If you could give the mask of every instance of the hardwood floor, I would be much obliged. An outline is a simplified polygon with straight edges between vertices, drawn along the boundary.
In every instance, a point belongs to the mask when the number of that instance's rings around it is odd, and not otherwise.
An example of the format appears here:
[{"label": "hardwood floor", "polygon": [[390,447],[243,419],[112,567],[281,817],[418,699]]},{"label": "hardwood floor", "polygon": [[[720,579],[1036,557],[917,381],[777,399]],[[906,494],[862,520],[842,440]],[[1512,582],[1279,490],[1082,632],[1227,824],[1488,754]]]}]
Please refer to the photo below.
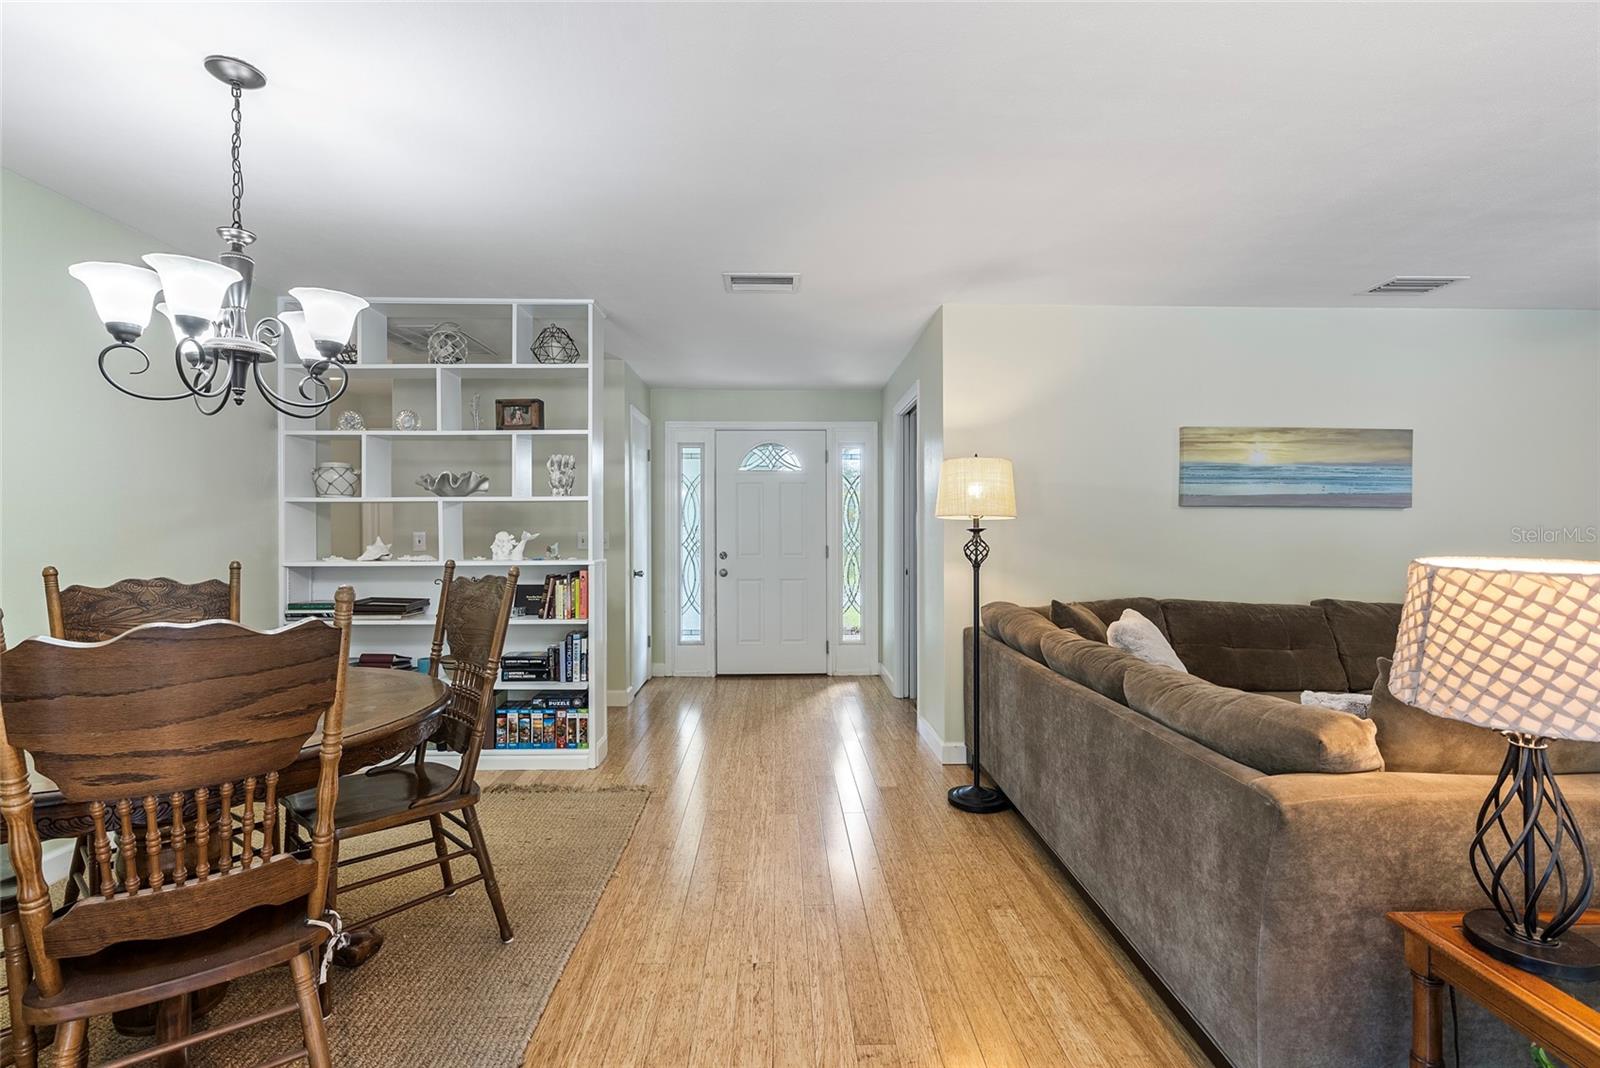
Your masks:
[{"label": "hardwood floor", "polygon": [[[979,818],[952,810],[943,797],[966,769],[942,767],[918,744],[913,706],[891,698],[879,679],[785,678],[653,679],[629,708],[610,710],[611,754],[598,773],[512,772],[479,776],[482,782],[640,783],[654,791],[640,823],[532,1038],[524,1065],[684,1066],[815,1065],[1073,1066],[1081,1068],[1210,1064],[1072,889],[1058,866],[1014,813]],[[514,887],[506,888],[513,923],[519,910]]]}]

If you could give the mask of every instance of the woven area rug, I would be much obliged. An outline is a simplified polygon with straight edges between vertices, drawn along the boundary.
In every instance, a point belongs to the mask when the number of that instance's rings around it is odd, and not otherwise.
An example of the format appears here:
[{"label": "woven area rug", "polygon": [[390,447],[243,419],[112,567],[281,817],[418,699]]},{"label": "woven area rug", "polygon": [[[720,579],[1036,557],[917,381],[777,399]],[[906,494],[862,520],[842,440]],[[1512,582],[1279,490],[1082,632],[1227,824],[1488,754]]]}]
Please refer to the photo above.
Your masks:
[{"label": "woven area rug", "polygon": [[[627,787],[589,790],[542,786],[502,786],[488,788],[478,806],[496,872],[516,938],[503,946],[481,883],[388,919],[378,926],[387,939],[381,951],[359,970],[330,969],[335,1014],[326,1022],[335,1066],[521,1066],[526,1045],[556,983],[619,860],[648,798],[647,789]],[[197,1047],[190,1056],[195,1068],[230,1068],[258,1063],[299,1044],[299,1017],[294,1015]],[[293,1000],[288,968],[277,968],[234,984],[223,1004],[199,1027],[238,1019]],[[340,899],[340,912],[356,919],[439,886],[434,868],[361,890]],[[151,1041],[122,1038],[102,1019],[91,1027],[91,1064],[131,1052]],[[359,839],[346,852],[367,852],[425,835],[425,826]],[[432,851],[419,850],[354,868],[355,877],[422,859]],[[456,860],[454,869],[462,878],[473,873],[470,860]]]}]

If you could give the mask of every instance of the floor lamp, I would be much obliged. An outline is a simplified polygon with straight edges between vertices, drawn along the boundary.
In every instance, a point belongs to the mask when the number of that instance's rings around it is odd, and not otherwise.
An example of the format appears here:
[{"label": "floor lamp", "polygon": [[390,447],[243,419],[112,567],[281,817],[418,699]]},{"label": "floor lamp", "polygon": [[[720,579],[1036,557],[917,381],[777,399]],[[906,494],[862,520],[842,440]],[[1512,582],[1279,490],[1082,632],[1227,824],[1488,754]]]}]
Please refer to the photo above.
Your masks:
[{"label": "floor lamp", "polygon": [[973,783],[953,788],[947,793],[950,804],[967,812],[994,813],[1010,808],[1010,802],[999,788],[981,785],[980,744],[981,739],[980,570],[990,550],[982,535],[984,520],[1014,519],[1016,514],[1012,464],[1009,459],[973,456],[943,460],[935,513],[940,519],[967,520],[971,523],[964,553],[972,568],[972,747],[970,757]]}]

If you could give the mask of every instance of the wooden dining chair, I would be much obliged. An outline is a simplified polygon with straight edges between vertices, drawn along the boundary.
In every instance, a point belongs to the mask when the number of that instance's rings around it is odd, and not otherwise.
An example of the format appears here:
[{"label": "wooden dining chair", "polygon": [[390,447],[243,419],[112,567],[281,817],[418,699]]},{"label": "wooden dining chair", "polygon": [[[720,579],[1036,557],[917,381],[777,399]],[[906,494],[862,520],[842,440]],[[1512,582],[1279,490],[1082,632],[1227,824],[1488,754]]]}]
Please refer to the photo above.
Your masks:
[{"label": "wooden dining chair", "polygon": [[[337,790],[353,592],[339,588],[333,626],[319,620],[264,634],[224,620],[191,625],[147,624],[95,645],[30,638],[0,655],[0,802],[18,882],[18,913],[33,978],[21,1001],[20,1026],[56,1026],[56,1064],[80,1064],[90,1018],[151,1003],[159,1004],[156,1046],[101,1066],[119,1068],[155,1058],[168,1062],[198,1043],[298,1011],[305,1046],[274,1065],[305,1057],[316,1068],[330,1064],[316,988],[316,956],[328,933],[309,921],[323,921],[333,854],[332,813]],[[68,801],[85,807],[93,860],[80,898],[52,915],[25,760],[28,755]],[[190,993],[287,962],[293,978],[294,1003],[191,1034]],[[321,719],[318,810],[305,855],[276,850],[277,784]],[[144,815],[142,836],[135,828],[135,808]]]},{"label": "wooden dining chair", "polygon": [[[504,943],[514,939],[475,807],[481,793],[475,781],[479,753],[494,713],[494,688],[520,569],[512,566],[504,577],[455,578],[453,559],[445,564],[429,664],[430,675],[439,676],[442,651],[448,645],[451,660],[449,700],[432,743],[461,756],[457,767],[427,760],[427,742],[397,762],[341,778],[334,820],[337,887],[330,892],[330,902],[343,894],[433,866],[440,868],[443,887],[347,925],[365,929],[388,917],[480,881],[484,884]],[[338,856],[349,839],[426,821],[430,837],[352,857]],[[347,883],[340,878],[347,867],[433,845],[436,857]],[[319,815],[316,798],[308,790],[287,798],[286,809],[293,823],[308,828]],[[454,878],[450,862],[469,857],[477,863],[478,874],[459,880]],[[468,835],[465,842],[452,831],[452,826]]]},{"label": "wooden dining chair", "polygon": [[71,586],[60,588],[58,570],[51,565],[42,569],[49,629],[52,637],[84,642],[105,641],[139,625],[156,622],[186,623],[210,619],[240,620],[241,562],[231,561],[228,581],[213,579],[194,584],[181,583],[169,578],[123,579],[107,587]]},{"label": "wooden dining chair", "polygon": [[[47,565],[42,573],[50,636],[73,641],[94,642],[110,639],[136,626],[157,622],[184,623],[212,619],[240,620],[241,563],[237,560],[230,562],[228,581],[214,579],[190,584],[163,577],[148,579],[126,578],[104,588],[76,585],[60,588],[58,569]],[[68,885],[68,900],[74,900],[88,862],[86,838],[79,838],[72,860],[72,879]]]}]

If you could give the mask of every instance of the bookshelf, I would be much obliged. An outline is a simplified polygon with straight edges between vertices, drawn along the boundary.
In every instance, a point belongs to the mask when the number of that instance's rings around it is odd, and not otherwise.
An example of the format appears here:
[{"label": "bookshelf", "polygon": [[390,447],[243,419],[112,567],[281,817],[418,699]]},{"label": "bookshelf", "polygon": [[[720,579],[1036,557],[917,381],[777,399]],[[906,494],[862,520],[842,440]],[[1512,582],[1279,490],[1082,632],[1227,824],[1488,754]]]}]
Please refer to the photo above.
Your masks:
[{"label": "bookshelf", "polygon": [[[278,419],[279,608],[301,601],[327,600],[341,583],[354,586],[357,596],[428,597],[430,612],[401,620],[355,620],[352,651],[402,653],[419,660],[428,654],[443,560],[456,559],[458,575],[500,573],[515,562],[525,586],[587,568],[590,586],[587,619],[512,618],[505,651],[538,652],[578,631],[589,639],[587,682],[497,683],[497,692],[513,701],[541,692],[588,693],[588,749],[484,749],[479,766],[488,769],[585,769],[599,766],[606,754],[602,409],[603,314],[593,301],[556,299],[405,299],[374,300],[358,319],[347,393],[317,420]],[[489,476],[487,491],[467,497],[436,497],[415,482],[419,474],[470,470]],[[467,362],[439,365],[428,362],[425,339],[433,326],[455,322],[469,338]],[[572,364],[538,364],[528,349],[541,330],[558,325],[576,341],[582,359]],[[495,399],[543,400],[543,427],[495,430]],[[348,463],[360,473],[356,496],[319,496],[312,473],[320,463]],[[535,533],[520,562],[490,561],[489,543],[499,530]],[[545,463],[556,452],[576,457],[576,481],[569,496],[551,494]],[[299,379],[298,362],[290,355],[279,362],[279,389],[290,396]],[[355,559],[376,536],[392,547],[392,559],[374,562]],[[366,429],[339,429],[340,414],[358,412]],[[417,414],[418,429],[395,429],[402,409]],[[473,422],[472,401],[476,394],[480,422]]]}]

